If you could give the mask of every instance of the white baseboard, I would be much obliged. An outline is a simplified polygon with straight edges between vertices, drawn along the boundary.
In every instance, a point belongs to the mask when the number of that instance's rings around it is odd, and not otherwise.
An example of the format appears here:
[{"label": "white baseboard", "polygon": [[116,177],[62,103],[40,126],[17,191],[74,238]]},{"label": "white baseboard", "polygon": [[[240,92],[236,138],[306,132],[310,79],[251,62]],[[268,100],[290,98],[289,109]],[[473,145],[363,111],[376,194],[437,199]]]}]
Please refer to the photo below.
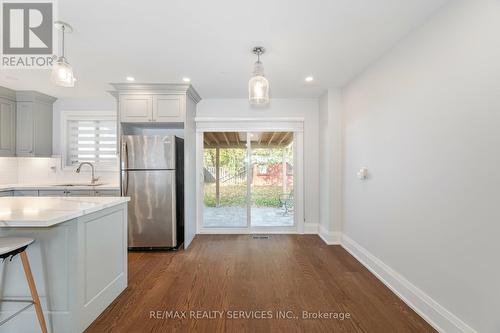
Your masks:
[{"label": "white baseboard", "polygon": [[[341,240],[341,246],[345,249],[370,271],[402,300],[432,326],[440,332],[453,333],[477,333],[477,332],[434,300],[429,296],[364,248],[346,235],[342,235]],[[327,242],[320,233],[320,237]]]},{"label": "white baseboard", "polygon": [[318,234],[319,232],[318,227],[318,223],[304,223],[303,228],[303,233],[306,234]]},{"label": "white baseboard", "polygon": [[320,225],[319,226],[319,231],[318,233],[321,239],[328,245],[339,245],[341,242],[341,233],[339,232],[335,232],[327,230],[324,226]]}]

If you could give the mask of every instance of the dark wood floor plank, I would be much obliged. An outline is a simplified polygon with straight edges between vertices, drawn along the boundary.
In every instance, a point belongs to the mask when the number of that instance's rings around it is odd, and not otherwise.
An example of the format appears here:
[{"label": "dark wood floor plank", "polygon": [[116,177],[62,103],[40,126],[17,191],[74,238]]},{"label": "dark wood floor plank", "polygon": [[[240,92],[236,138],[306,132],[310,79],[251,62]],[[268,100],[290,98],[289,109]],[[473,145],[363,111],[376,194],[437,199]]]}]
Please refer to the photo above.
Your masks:
[{"label": "dark wood floor plank", "polygon": [[[85,332],[97,332],[315,332],[436,332],[431,327],[340,246],[327,246],[317,235],[270,235],[268,239],[255,239],[250,235],[198,235],[188,250],[175,252],[129,252],[129,286]],[[158,319],[150,318],[150,311],[184,311],[226,311],[221,318],[211,319]],[[353,317],[347,320],[321,319],[302,319],[302,311],[347,312]],[[229,319],[226,312],[235,310],[251,313],[257,311],[272,311],[273,319]],[[277,310],[293,312],[297,319],[276,319]]]}]

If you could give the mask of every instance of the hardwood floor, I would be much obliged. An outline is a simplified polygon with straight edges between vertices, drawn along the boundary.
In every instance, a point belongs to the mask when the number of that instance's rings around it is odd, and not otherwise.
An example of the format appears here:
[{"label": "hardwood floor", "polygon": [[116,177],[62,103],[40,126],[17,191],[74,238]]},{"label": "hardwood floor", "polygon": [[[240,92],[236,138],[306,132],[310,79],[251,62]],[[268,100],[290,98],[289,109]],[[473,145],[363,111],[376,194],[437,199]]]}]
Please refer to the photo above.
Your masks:
[{"label": "hardwood floor", "polygon": [[[176,252],[129,253],[129,287],[85,332],[283,332],[436,332],[431,327],[340,246],[327,246],[317,235],[270,235],[268,239],[253,239],[251,235],[198,235],[188,250]],[[302,319],[303,311],[350,314],[350,319]],[[273,316],[273,319],[235,319],[235,315]],[[288,312],[290,318],[276,319],[276,311]],[[193,318],[193,315],[213,315],[215,319]],[[166,318],[167,314],[182,317],[184,311],[185,318]]]}]

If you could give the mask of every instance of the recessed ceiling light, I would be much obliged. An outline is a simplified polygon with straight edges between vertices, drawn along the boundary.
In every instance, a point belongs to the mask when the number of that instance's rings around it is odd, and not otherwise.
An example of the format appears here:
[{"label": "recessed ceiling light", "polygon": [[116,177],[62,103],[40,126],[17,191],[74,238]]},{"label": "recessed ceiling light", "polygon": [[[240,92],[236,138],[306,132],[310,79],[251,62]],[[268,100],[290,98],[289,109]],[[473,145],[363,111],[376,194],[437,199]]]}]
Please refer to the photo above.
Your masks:
[{"label": "recessed ceiling light", "polygon": [[313,82],[314,80],[315,79],[311,76],[307,76],[305,79],[306,82]]},{"label": "recessed ceiling light", "polygon": [[131,76],[127,76],[126,79],[127,81],[131,82],[135,81],[135,78]]},{"label": "recessed ceiling light", "polygon": [[182,78],[183,82],[184,82],[188,83],[192,81],[191,80],[189,77],[184,77]]}]

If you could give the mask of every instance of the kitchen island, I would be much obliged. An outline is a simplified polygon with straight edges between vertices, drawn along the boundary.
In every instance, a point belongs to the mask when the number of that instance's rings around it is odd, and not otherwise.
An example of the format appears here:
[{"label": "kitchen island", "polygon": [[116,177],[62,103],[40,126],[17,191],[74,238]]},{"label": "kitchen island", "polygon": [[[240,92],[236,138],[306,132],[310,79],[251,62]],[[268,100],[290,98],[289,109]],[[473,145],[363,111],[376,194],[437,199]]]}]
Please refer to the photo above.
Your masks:
[{"label": "kitchen island", "polygon": [[[27,237],[35,239],[35,243],[29,246],[27,252],[42,305],[49,332],[82,332],[127,286],[127,204],[128,198],[122,197],[1,197],[0,202],[0,237]],[[30,299],[30,294],[18,255],[13,260],[0,263],[0,298],[9,299]],[[30,309],[0,327],[0,332],[39,332],[39,327],[34,310]],[[3,303],[0,309],[0,320],[17,311],[20,305],[15,303]]]}]

